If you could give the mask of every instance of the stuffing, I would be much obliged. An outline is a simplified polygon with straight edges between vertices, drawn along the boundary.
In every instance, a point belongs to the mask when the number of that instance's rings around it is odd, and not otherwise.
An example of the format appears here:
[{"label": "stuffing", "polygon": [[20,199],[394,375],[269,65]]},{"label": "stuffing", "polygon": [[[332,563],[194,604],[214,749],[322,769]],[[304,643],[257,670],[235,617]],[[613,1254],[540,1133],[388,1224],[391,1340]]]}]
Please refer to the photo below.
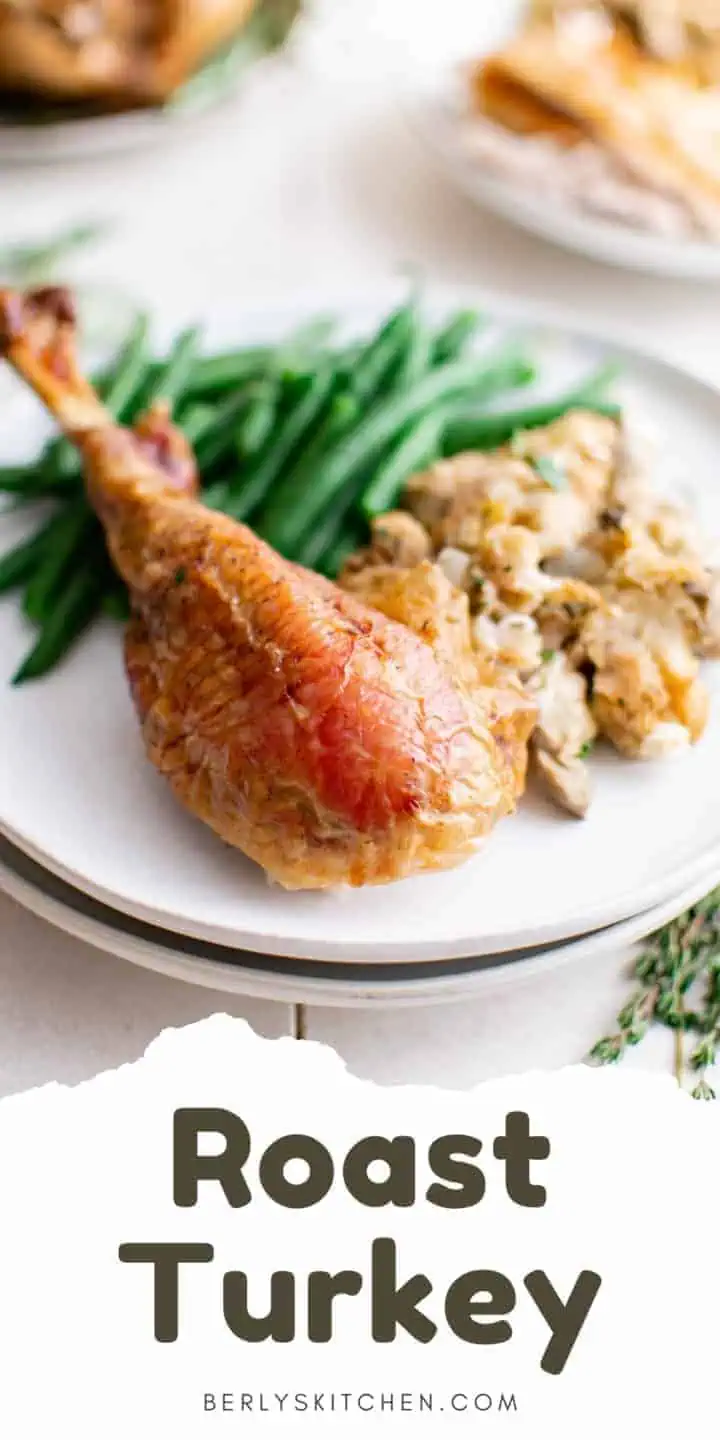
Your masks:
[{"label": "stuffing", "polygon": [[708,712],[707,693],[699,678],[699,663],[688,644],[682,623],[665,604],[637,603],[631,609],[624,594],[622,604],[612,605],[608,611],[597,611],[586,621],[576,647],[592,669],[592,711],[599,729],[622,753],[637,758],[656,758],[660,754],[668,754],[697,740],[704,730]]},{"label": "stuffing", "polygon": [[516,434],[512,442],[491,452],[465,453],[439,462],[408,480],[399,509],[373,522],[371,544],[348,562],[340,582],[392,617],[410,625],[447,657],[470,686],[507,685],[512,715],[522,694],[536,717],[529,745],[530,768],[547,794],[565,812],[580,817],[588,812],[592,789],[587,757],[597,737],[632,759],[658,759],[687,748],[700,738],[708,721],[709,699],[699,673],[701,657],[720,656],[720,571],[690,510],[661,497],[653,487],[649,447],[621,421],[576,409],[548,425]]},{"label": "stuffing", "polygon": [[590,528],[610,486],[618,441],[618,426],[612,419],[582,411],[574,411],[549,425],[519,434],[510,444],[490,453],[467,453],[440,461],[408,482],[403,504],[428,530],[437,550],[450,546],[472,554],[479,550],[488,529],[498,524],[519,525],[536,533],[542,558],[573,547]]},{"label": "stuffing", "polygon": [[429,558],[432,552],[430,537],[421,523],[406,511],[393,511],[376,518],[372,521],[370,545],[349,558],[344,575],[349,576],[356,572],[379,565],[390,565],[404,567],[411,567]]}]

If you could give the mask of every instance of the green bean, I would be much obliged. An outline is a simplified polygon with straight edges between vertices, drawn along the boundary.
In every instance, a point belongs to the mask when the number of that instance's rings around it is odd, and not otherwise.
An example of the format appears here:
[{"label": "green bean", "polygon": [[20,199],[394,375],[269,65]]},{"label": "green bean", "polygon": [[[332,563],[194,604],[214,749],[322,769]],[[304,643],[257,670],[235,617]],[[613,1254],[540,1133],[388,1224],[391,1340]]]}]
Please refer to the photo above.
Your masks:
[{"label": "green bean", "polygon": [[477,310],[461,310],[451,317],[435,336],[432,354],[432,364],[442,365],[458,358],[465,352],[471,339],[476,335],[482,324],[482,317]]},{"label": "green bean", "polygon": [[63,532],[68,523],[66,510],[62,508],[41,525],[39,529],[0,558],[0,594],[25,583],[33,573],[36,567],[56,540],[62,537]]},{"label": "green bean", "polygon": [[149,317],[145,314],[139,314],[129,336],[113,369],[112,377],[103,398],[107,409],[118,419],[124,419],[133,401],[148,370],[147,341],[149,326]]},{"label": "green bean", "polygon": [[225,511],[232,488],[232,482],[225,477],[214,481],[202,490],[201,497],[203,504],[209,508],[221,511]]},{"label": "green bean", "polygon": [[151,376],[139,403],[143,409],[148,409],[158,401],[166,401],[172,408],[186,388],[194,363],[200,336],[200,327],[191,327],[181,332],[173,344],[166,360]]},{"label": "green bean", "polygon": [[196,458],[200,474],[205,473],[232,451],[235,426],[248,407],[250,400],[248,387],[228,395],[214,410],[212,422],[208,422],[208,427],[195,441]]},{"label": "green bean", "polygon": [[279,395],[277,384],[269,381],[259,383],[255,397],[250,403],[247,413],[241,420],[234,437],[238,454],[244,460],[259,453],[269,440],[276,420]]},{"label": "green bean", "polygon": [[411,475],[426,467],[438,458],[444,423],[443,415],[434,412],[423,416],[409,428],[388,456],[379,466],[372,481],[362,496],[361,507],[365,516],[369,519],[384,513],[393,507],[405,483]]},{"label": "green bean", "polygon": [[357,525],[351,524],[342,528],[339,534],[316,563],[315,567],[328,578],[333,579],[339,574],[348,558],[354,553],[362,542],[362,536]]},{"label": "green bean", "polygon": [[32,573],[36,564],[44,553],[44,536],[40,531],[0,557],[0,595],[23,584]]},{"label": "green bean", "polygon": [[70,481],[74,478],[78,482],[81,474],[77,453],[71,442],[62,433],[49,441],[40,455],[36,471],[38,479],[49,491],[57,484]]},{"label": "green bean", "polygon": [[417,322],[415,307],[411,304],[405,304],[393,313],[383,324],[361,352],[355,364],[352,380],[354,392],[362,403],[367,403],[373,399],[395,365],[399,364],[406,347],[411,341]]},{"label": "green bean", "polygon": [[356,365],[365,348],[363,342],[355,342],[345,345],[335,352],[334,360],[339,388],[349,388],[352,382]]},{"label": "green bean", "polygon": [[310,368],[284,368],[280,373],[278,379],[280,390],[282,408],[286,414],[306,392],[313,382],[317,371],[317,366]]},{"label": "green bean", "polygon": [[22,466],[8,466],[0,467],[0,492],[11,494],[28,494],[32,496],[37,493],[38,481],[36,463]]},{"label": "green bean", "polygon": [[409,339],[406,350],[396,370],[389,377],[393,390],[397,391],[410,386],[420,379],[430,368],[432,361],[432,338],[425,327],[418,324],[413,335]]},{"label": "green bean", "polygon": [[130,605],[128,592],[119,580],[104,593],[102,600],[102,611],[112,619],[126,622],[130,615]]},{"label": "green bean", "polygon": [[101,600],[102,580],[94,568],[88,567],[75,572],[44,624],[37,641],[13,677],[13,684],[18,685],[32,679],[39,678],[55,667],[96,615]]},{"label": "green bean", "polygon": [[318,372],[301,397],[295,404],[254,466],[243,479],[241,485],[228,503],[228,510],[236,519],[243,519],[263,503],[283,470],[320,418],[330,396],[334,381],[333,372],[329,366]]},{"label": "green bean", "polygon": [[317,352],[328,338],[336,322],[328,317],[317,317],[298,327],[282,346],[256,345],[200,357],[196,360],[187,384],[187,395],[193,397],[231,390],[251,380],[258,379],[287,368],[297,361]]},{"label": "green bean", "polygon": [[23,604],[24,613],[36,623],[43,624],[57,597],[66,576],[74,569],[78,560],[82,561],[85,555],[92,530],[98,525],[82,496],[65,511],[63,530],[46,550],[26,589]]},{"label": "green bean", "polygon": [[337,321],[335,317],[326,315],[319,315],[301,323],[290,335],[288,339],[279,349],[279,356],[308,353],[313,354],[325,346],[337,327]]},{"label": "green bean", "polygon": [[208,432],[215,423],[216,413],[216,408],[207,404],[197,403],[188,407],[184,413],[176,423],[190,444],[195,446]]},{"label": "green bean", "polygon": [[588,398],[593,397],[599,400],[607,397],[612,385],[622,372],[622,365],[615,361],[608,361],[595,369],[577,388],[576,393]]},{"label": "green bean", "polygon": [[323,561],[338,545],[352,515],[355,497],[341,492],[326,509],[313,528],[290,556],[297,563],[309,569],[316,569]]},{"label": "green bean", "polygon": [[254,346],[243,349],[225,352],[214,355],[202,356],[196,360],[188,381],[186,393],[191,398],[231,391],[267,372],[269,364],[274,352],[270,346]]},{"label": "green bean", "polygon": [[477,414],[470,413],[457,415],[446,424],[442,440],[442,453],[448,457],[465,451],[494,449],[508,442],[516,433],[549,424],[575,409],[582,408],[613,419],[619,419],[622,412],[620,406],[577,390],[555,400],[504,412]]},{"label": "green bean", "polygon": [[[357,417],[359,406],[351,396],[341,394],[332,399],[326,419],[321,423],[307,446],[301,449],[296,466],[279,481],[281,488],[289,490],[292,504],[306,483],[311,483],[315,465],[329,442],[340,433],[340,429],[350,428]],[[232,475],[218,479],[204,489],[202,497],[205,504],[211,508],[224,511],[241,521],[247,519],[254,504],[255,485],[252,470],[238,476]],[[258,523],[254,521],[254,528],[259,529]],[[311,377],[305,377],[308,384]]]},{"label": "green bean", "polygon": [[465,394],[479,400],[488,398],[502,389],[528,382],[534,373],[523,353],[513,346],[489,358],[456,361],[451,365],[430,372],[408,390],[376,404],[361,423],[336,446],[316,475],[313,486],[294,506],[274,515],[272,526],[268,525],[263,532],[265,539],[283,554],[294,555],[306,535],[311,532],[327,509],[362,470],[373,463],[409,422],[419,417],[433,406]]},{"label": "green bean", "polygon": [[[287,508],[293,506],[313,482],[316,470],[330,446],[353,428],[361,412],[360,402],[352,395],[342,392],[333,397],[326,415],[309,444],[300,455],[296,464],[279,479],[254,525],[259,534],[263,535],[281,519]],[[249,516],[250,510],[243,506],[242,517]]]}]

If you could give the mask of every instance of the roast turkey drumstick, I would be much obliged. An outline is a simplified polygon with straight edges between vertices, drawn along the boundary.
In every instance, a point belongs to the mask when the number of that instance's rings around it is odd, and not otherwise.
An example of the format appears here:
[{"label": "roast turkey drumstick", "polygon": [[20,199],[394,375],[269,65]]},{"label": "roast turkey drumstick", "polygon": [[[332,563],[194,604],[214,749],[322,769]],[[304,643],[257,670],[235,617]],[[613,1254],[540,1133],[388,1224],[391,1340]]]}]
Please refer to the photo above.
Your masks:
[{"label": "roast turkey drumstick", "polygon": [[474,689],[423,639],[330,583],[285,561],[244,526],[205,507],[197,498],[194,458],[163,408],[157,407],[130,429],[119,428],[80,373],[75,360],[73,306],[67,291],[49,289],[28,293],[0,292],[0,350],[44,402],[83,456],[88,497],[104,527],[112,560],[129,587],[134,612],[124,642],[127,671],[148,757],[185,807],[287,888],[309,889],[383,882],[460,863],[499,818],[513,809],[524,780],[526,743],[534,714],[520,696]]}]

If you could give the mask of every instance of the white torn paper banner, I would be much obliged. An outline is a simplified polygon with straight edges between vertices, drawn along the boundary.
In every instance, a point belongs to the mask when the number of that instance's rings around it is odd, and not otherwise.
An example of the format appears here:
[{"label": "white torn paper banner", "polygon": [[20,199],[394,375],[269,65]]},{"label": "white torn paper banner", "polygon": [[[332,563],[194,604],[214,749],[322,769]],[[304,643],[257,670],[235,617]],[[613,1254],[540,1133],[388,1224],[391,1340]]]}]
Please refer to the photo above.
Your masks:
[{"label": "white torn paper banner", "polygon": [[668,1079],[578,1068],[499,1081],[462,1094],[417,1087],[383,1089],[350,1077],[335,1052],[311,1043],[259,1039],[243,1021],[221,1016],[159,1037],[142,1061],[72,1089],[52,1086],[1,1102],[2,1224],[0,1231],[0,1434],[19,1440],[68,1433],[76,1440],[101,1437],[313,1434],[504,1435],[562,1440],[701,1429],[714,1403],[714,1302],[720,1267],[713,1242],[715,1201],[720,1187],[720,1108],[691,1101]]}]

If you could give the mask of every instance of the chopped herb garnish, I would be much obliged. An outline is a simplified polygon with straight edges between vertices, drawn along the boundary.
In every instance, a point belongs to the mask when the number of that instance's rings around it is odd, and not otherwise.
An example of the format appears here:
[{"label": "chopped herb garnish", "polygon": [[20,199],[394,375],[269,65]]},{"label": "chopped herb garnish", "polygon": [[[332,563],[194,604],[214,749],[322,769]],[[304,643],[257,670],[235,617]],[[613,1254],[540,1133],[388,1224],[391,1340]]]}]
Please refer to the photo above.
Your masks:
[{"label": "chopped herb garnish", "polygon": [[180,567],[175,573],[174,580],[175,584],[179,586],[185,581],[186,577],[186,571],[184,567]]},{"label": "chopped herb garnish", "polygon": [[567,476],[564,470],[552,456],[542,455],[533,459],[532,463],[534,468],[543,481],[553,489],[560,490],[567,487]]},{"label": "chopped herb garnish", "polygon": [[557,652],[553,649],[543,649],[541,652],[541,661],[545,664],[550,662],[555,656]]},{"label": "chopped herb garnish", "polygon": [[584,759],[590,755],[594,747],[594,741],[590,739],[583,743],[577,753],[577,758]]}]

